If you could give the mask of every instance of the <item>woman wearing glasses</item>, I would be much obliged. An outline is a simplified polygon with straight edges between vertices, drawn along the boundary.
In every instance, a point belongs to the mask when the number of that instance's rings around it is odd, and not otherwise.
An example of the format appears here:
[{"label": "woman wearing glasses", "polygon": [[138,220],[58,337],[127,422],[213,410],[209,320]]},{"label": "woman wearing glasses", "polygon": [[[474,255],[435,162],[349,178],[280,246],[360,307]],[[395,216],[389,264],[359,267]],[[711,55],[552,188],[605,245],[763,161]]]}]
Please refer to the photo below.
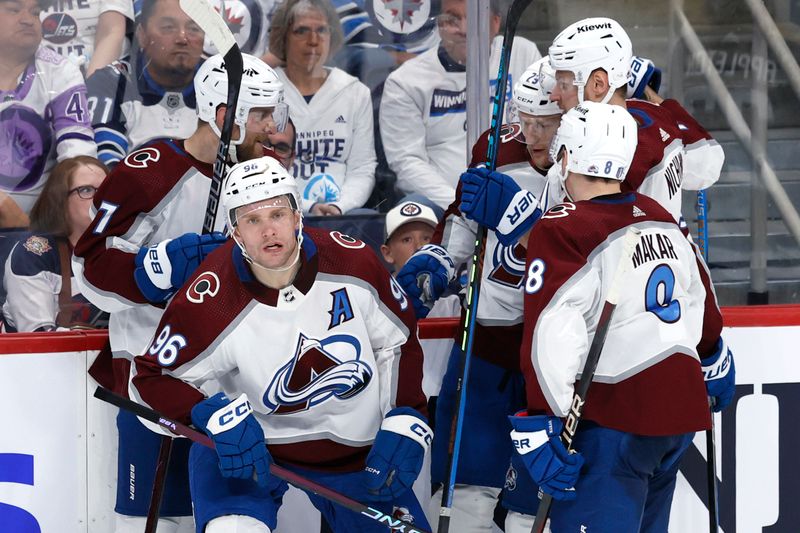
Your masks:
[{"label": "woman wearing glasses", "polygon": [[58,163],[51,173],[30,213],[31,234],[21,239],[14,247],[5,264],[4,287],[8,295],[3,310],[6,331],[13,332],[48,331],[60,328],[89,327],[106,327],[108,315],[90,304],[74,287],[70,262],[73,247],[92,220],[90,216],[91,201],[97,189],[106,177],[107,169],[99,160],[88,156],[77,156]]},{"label": "woman wearing glasses", "polygon": [[296,158],[291,172],[298,179],[303,213],[314,215],[339,215],[363,206],[374,187],[376,160],[374,146],[372,107],[369,89],[356,78],[337,68],[324,67],[327,61],[342,44],[342,30],[337,14],[327,0],[286,0],[276,11],[271,22],[270,51],[285,65],[276,70],[285,88],[285,97],[296,127]]}]

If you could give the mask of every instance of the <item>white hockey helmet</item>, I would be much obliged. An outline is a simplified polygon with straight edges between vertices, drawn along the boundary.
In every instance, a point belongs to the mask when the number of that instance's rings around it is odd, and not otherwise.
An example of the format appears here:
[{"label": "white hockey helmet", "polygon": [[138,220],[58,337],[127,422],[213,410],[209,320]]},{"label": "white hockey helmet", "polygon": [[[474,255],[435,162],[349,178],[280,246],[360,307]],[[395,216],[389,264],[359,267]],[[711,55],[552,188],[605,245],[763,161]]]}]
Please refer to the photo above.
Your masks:
[{"label": "white hockey helmet", "polygon": [[[273,118],[278,131],[282,131],[288,118],[288,107],[284,102],[283,84],[271,67],[258,58],[248,54],[243,54],[243,73],[234,121],[240,130],[239,138],[230,140],[233,146],[243,143],[248,117],[251,109],[258,107],[273,107]],[[208,123],[217,135],[222,136],[216,124],[216,110],[221,105],[226,105],[228,86],[226,69],[223,56],[218,54],[207,59],[199,68],[194,79],[198,118]]]},{"label": "white hockey helmet", "polygon": [[613,19],[602,17],[584,19],[574,23],[562,31],[554,40],[549,49],[550,64],[554,71],[569,71],[575,74],[574,84],[578,87],[579,103],[584,101],[584,88],[592,72],[597,69],[602,69],[607,72],[610,88],[601,103],[607,103],[613,95],[614,90],[627,84],[630,73],[632,46],[630,39],[622,26]]},{"label": "white hockey helmet", "polygon": [[566,171],[561,173],[561,180],[565,181],[569,171],[584,175],[623,181],[632,162],[638,141],[638,126],[635,120],[625,108],[620,106],[586,101],[576,106],[562,116],[560,125],[553,139],[550,149],[550,156],[561,171],[560,160],[566,152],[567,159]]},{"label": "white hockey helmet", "polygon": [[266,156],[261,158],[247,161],[234,165],[228,173],[223,186],[221,203],[225,212],[228,229],[232,232],[237,223],[236,212],[238,208],[273,198],[289,196],[292,209],[300,211],[299,195],[295,178],[287,171],[279,161],[272,157]]},{"label": "white hockey helmet", "polygon": [[513,89],[513,100],[518,111],[536,116],[560,115],[562,112],[557,103],[550,101],[550,96],[555,85],[555,79],[554,72],[550,66],[548,55],[544,56],[529,66],[523,73]]}]

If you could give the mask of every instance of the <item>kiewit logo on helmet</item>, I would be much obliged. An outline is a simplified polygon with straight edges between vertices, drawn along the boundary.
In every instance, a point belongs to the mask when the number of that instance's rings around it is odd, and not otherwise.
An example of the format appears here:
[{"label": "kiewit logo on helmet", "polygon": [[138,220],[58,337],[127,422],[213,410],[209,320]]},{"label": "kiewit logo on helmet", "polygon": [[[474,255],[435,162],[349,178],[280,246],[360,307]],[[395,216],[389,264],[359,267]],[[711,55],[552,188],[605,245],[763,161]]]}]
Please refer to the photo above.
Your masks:
[{"label": "kiewit logo on helmet", "polygon": [[610,22],[606,22],[608,23],[590,25],[580,26],[577,28],[577,32],[579,33],[591,31],[599,29],[612,29],[612,26]]}]

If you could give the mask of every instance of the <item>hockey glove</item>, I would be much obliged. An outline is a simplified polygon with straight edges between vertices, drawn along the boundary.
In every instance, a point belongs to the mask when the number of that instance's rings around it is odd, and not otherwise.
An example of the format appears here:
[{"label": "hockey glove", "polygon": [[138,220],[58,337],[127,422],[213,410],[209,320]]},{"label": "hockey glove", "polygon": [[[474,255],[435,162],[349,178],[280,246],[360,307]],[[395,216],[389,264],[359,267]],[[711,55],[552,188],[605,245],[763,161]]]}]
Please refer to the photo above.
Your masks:
[{"label": "hockey glove", "polygon": [[192,409],[191,414],[192,421],[195,426],[204,430],[213,440],[219,460],[219,466],[223,476],[242,479],[252,479],[254,471],[257,475],[257,481],[260,486],[267,487],[270,482],[269,466],[272,460],[266,446],[263,430],[253,414],[253,410],[245,394],[231,402],[222,392],[217,394],[196,404]]},{"label": "hockey glove", "polygon": [[721,336],[717,342],[715,354],[701,360],[703,374],[708,395],[712,400],[712,411],[718,412],[724,409],[733,399],[735,392],[735,368],[733,354]]},{"label": "hockey glove", "polygon": [[515,244],[520,237],[532,227],[542,214],[532,193],[519,187],[513,178],[498,172],[492,172],[485,168],[470,168],[461,175],[461,199],[460,210],[469,218],[495,231],[498,239],[505,247]]},{"label": "hockey glove", "polygon": [[583,456],[576,452],[568,452],[559,436],[562,430],[562,423],[559,418],[552,416],[526,416],[523,411],[515,416],[508,416],[513,428],[511,436],[516,452],[519,453],[532,478],[542,490],[557,500],[573,500],[576,496],[574,486],[579,478],[580,470],[584,462]]},{"label": "hockey glove", "polygon": [[645,89],[648,85],[657,93],[660,88],[662,72],[654,64],[651,60],[637,56],[633,56],[631,60],[631,75],[626,88],[626,97],[629,98],[643,99]]},{"label": "hockey glove", "polygon": [[411,488],[421,469],[424,455],[432,440],[433,434],[422,415],[410,407],[399,407],[389,411],[383,421],[367,458],[364,473],[366,488],[375,495],[376,501],[389,501],[397,498]]},{"label": "hockey glove", "polygon": [[399,272],[396,277],[397,281],[409,296],[418,319],[426,317],[435,302],[445,290],[454,275],[454,263],[445,249],[437,245],[427,244],[416,251]]},{"label": "hockey glove", "polygon": [[161,303],[166,301],[182,286],[208,254],[218,247],[226,242],[227,238],[224,234],[217,232],[205,235],[200,235],[193,233],[187,233],[175,239],[169,239],[148,247],[142,247],[137,254],[135,261],[136,268],[134,272],[134,277],[137,285],[144,297],[151,303]]}]

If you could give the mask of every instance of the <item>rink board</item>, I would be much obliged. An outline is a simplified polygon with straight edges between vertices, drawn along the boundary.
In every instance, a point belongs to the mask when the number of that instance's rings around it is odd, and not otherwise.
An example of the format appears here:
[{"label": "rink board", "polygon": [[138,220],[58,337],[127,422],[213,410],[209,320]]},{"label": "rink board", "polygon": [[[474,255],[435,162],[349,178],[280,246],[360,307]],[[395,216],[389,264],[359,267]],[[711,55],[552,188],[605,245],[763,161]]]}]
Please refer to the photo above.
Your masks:
[{"label": "rink board", "polygon": [[[0,340],[0,530],[21,533],[107,533],[111,530],[116,468],[115,410],[91,397],[96,384],[85,372],[105,339],[105,332],[79,332],[47,335],[4,335]],[[723,532],[728,533],[795,533],[800,522],[800,453],[800,431],[793,416],[800,410],[800,306],[767,306],[763,308],[725,308],[726,339],[734,351],[737,374],[737,394],[733,405],[716,418],[717,472]],[[705,434],[698,434],[682,465],[672,511],[670,533],[707,532]],[[284,512],[280,533],[308,533],[316,519],[303,512],[303,523],[292,523],[292,512]],[[435,327],[422,327],[424,336],[445,336],[453,331],[452,321],[443,320]]]}]

